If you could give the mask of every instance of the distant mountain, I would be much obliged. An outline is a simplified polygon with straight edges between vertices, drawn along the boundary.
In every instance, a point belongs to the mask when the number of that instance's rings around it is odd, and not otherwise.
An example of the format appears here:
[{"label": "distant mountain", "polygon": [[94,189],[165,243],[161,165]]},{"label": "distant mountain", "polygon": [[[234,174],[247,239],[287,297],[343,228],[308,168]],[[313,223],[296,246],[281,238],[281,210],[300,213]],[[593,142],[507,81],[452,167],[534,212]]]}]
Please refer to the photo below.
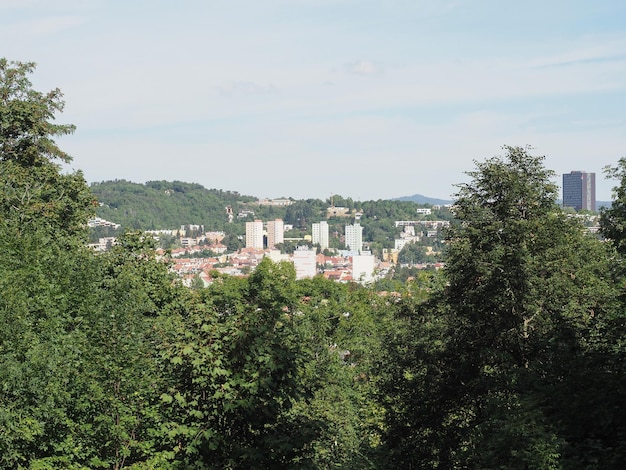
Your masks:
[{"label": "distant mountain", "polygon": [[415,195],[395,198],[391,199],[392,200],[403,201],[407,201],[414,202],[418,204],[423,204],[442,205],[451,204],[454,202],[451,200],[446,200],[442,199],[432,198],[419,194],[413,194]]},{"label": "distant mountain", "polygon": [[[446,200],[442,199],[432,198],[419,194],[413,194],[415,195],[395,198],[390,200],[407,201],[414,202],[418,204],[423,204],[442,205],[451,204],[454,202],[451,200]],[[612,201],[596,201],[596,207],[598,211],[603,207],[611,208],[612,204]],[[560,206],[562,204],[562,200],[558,199],[557,202]]]}]

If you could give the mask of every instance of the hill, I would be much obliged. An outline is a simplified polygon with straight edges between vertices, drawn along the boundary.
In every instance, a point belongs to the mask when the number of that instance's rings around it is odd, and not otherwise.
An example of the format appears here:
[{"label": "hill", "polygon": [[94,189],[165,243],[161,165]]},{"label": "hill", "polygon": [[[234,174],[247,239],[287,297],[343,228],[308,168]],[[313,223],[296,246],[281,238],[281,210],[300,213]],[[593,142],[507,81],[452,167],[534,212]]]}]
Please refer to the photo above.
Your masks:
[{"label": "hill", "polygon": [[[327,209],[331,201],[318,199],[290,200],[291,204],[278,206],[263,204],[255,197],[234,192],[205,188],[199,184],[176,181],[153,181],[142,184],[121,180],[93,183],[91,189],[99,204],[96,211],[98,217],[120,224],[124,227],[147,230],[176,228],[188,224],[204,225],[206,230],[244,231],[243,222],[255,218],[266,220],[282,218],[286,223],[307,230],[312,222],[328,219]],[[335,195],[334,204],[348,208],[348,216],[335,219],[337,231],[352,220],[359,211],[363,215],[362,224],[366,230],[376,230],[378,226],[393,226],[393,220],[410,220],[415,218],[417,202],[407,199],[368,201],[355,201]],[[423,198],[429,204],[442,204],[439,199]],[[234,224],[229,223],[226,207],[232,210]]]},{"label": "hill", "polygon": [[128,228],[149,229],[162,229],[179,227],[184,224],[207,224],[212,220],[212,226],[206,229],[219,229],[228,222],[227,206],[231,207],[235,214],[257,198],[242,195],[236,192],[208,189],[198,184],[181,182],[153,181],[142,184],[121,180],[92,183],[91,189],[99,204],[96,211],[98,216]]},{"label": "hill", "polygon": [[403,201],[410,201],[419,204],[444,205],[452,204],[453,200],[446,200],[442,199],[432,198],[419,194],[415,194],[411,196],[405,196],[392,199],[392,200]]}]

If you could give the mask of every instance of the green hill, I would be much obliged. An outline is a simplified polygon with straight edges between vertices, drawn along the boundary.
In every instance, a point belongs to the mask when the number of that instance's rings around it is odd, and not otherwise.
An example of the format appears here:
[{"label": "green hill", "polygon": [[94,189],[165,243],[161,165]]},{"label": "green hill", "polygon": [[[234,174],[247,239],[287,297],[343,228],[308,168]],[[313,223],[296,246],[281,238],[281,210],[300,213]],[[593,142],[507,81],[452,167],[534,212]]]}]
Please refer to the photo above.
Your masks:
[{"label": "green hill", "polygon": [[175,181],[151,181],[144,184],[135,183],[124,180],[117,180],[91,184],[91,190],[100,204],[96,211],[98,216],[107,220],[118,223],[127,228],[149,229],[169,229],[178,227],[184,224],[203,224],[207,230],[220,230],[228,221],[226,207],[230,206],[235,214],[247,207],[250,203],[255,202],[257,198],[242,195],[236,192],[208,189],[198,184]]}]

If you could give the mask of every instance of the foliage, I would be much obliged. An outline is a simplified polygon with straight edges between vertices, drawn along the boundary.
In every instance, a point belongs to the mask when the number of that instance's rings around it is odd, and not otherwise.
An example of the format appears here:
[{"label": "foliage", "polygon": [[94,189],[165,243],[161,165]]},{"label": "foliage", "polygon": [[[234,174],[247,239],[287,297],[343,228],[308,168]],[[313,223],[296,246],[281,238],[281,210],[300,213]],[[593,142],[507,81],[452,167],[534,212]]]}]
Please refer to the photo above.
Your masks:
[{"label": "foliage", "polygon": [[[575,432],[590,388],[613,405],[624,396],[617,387],[606,393],[602,380],[589,380],[584,386],[569,374],[575,370],[588,375],[594,362],[599,378],[614,369],[614,359],[599,360],[598,350],[606,350],[598,336],[612,321],[616,290],[607,275],[610,255],[597,239],[586,236],[580,223],[564,214],[556,204],[556,188],[551,182],[552,173],[541,166],[542,158],[529,155],[526,149],[507,146],[505,158],[494,157],[478,164],[469,183],[461,185],[454,208],[458,221],[447,234],[446,287],[437,290],[428,302],[403,311],[405,326],[386,340],[385,377],[381,382],[382,399],[388,408],[386,442],[397,468],[568,468],[576,462],[596,463],[600,469],[613,466],[608,449],[621,453],[601,430],[607,425],[616,432],[622,427],[618,420],[606,420],[606,416],[589,419],[584,433]],[[578,409],[573,420],[572,407]]]},{"label": "foliage", "polygon": [[54,158],[68,163],[72,159],[55,144],[53,137],[70,134],[75,130],[74,126],[53,124],[49,121],[54,120],[56,112],[62,112],[64,104],[60,90],[56,89],[44,94],[33,89],[28,77],[35,69],[35,63],[10,62],[4,58],[0,58],[0,160],[4,162],[14,162],[25,167],[35,167],[50,163]]},{"label": "foliage", "polygon": [[134,183],[123,180],[116,180],[91,184],[91,190],[101,204],[97,209],[98,216],[117,223],[128,229],[175,229],[187,224],[204,225],[206,230],[226,230],[229,226],[226,206],[230,206],[235,214],[247,203],[255,199],[232,192],[205,188],[198,184],[179,182],[153,181],[142,184]]},{"label": "foliage", "polygon": [[53,231],[60,230],[65,235],[86,235],[85,222],[93,212],[92,202],[93,198],[86,186],[81,172],[61,174],[59,164],[54,161],[70,162],[72,158],[57,147],[54,138],[73,132],[75,126],[52,124],[56,112],[62,112],[64,105],[61,92],[57,89],[44,93],[33,90],[28,76],[35,68],[34,63],[10,62],[0,57],[0,213],[2,218],[24,229],[34,225]]},{"label": "foliage", "polygon": [[295,403],[292,414],[317,425],[312,443],[312,468],[378,468],[379,436],[383,410],[372,400],[374,379],[374,359],[379,348],[381,333],[390,312],[384,299],[372,295],[371,291],[361,286],[340,284],[320,277],[299,281],[298,288],[302,301],[294,320],[299,330],[304,364],[301,374],[302,387],[310,393]]},{"label": "foliage", "polygon": [[600,211],[601,215],[600,220],[601,231],[604,237],[612,242],[620,256],[623,257],[626,253],[626,158],[620,158],[616,167],[607,166],[604,170],[607,177],[617,180],[619,184],[613,188],[613,201],[611,207],[602,207]]},{"label": "foliage", "polygon": [[294,292],[295,272],[288,263],[275,264],[266,258],[247,280],[225,277],[201,293],[198,301],[186,314],[170,316],[165,321],[171,331],[169,341],[159,348],[170,383],[161,395],[163,422],[160,435],[176,461],[193,468],[267,468],[286,465],[295,459],[303,458],[303,443],[290,429],[294,424],[286,415],[299,392],[297,377],[298,366],[297,343],[290,314],[295,304]]}]

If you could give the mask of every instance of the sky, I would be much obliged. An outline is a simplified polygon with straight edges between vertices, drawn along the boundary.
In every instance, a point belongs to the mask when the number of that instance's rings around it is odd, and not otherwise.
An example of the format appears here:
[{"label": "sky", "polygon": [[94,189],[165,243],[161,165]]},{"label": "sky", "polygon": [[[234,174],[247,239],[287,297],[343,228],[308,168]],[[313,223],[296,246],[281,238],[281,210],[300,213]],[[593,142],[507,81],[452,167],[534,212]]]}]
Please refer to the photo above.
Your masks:
[{"label": "sky", "polygon": [[0,0],[0,55],[9,60],[36,62],[37,68],[31,79],[36,90],[62,89],[66,105],[56,122],[76,124],[77,132],[56,142],[74,158],[67,170],[81,170],[89,183],[119,179],[142,183],[155,180],[178,180],[263,198],[328,199],[333,194],[360,200],[388,199],[416,194],[451,200],[477,162],[505,154],[503,146],[531,146],[531,154],[545,156],[544,165],[556,173],[555,182],[561,185],[561,174],[576,170],[596,172],[598,201],[610,200],[615,181],[605,179],[602,169],[626,156],[626,1],[550,0],[218,0]]}]

